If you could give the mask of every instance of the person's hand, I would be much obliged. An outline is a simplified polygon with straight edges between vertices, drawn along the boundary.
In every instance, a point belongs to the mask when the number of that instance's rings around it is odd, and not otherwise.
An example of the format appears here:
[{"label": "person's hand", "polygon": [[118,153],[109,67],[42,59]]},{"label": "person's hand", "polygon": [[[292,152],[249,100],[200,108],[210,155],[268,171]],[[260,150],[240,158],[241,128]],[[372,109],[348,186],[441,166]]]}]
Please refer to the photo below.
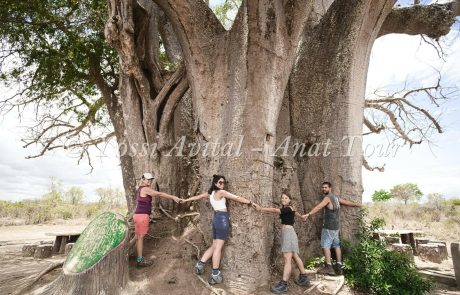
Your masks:
[{"label": "person's hand", "polygon": [[181,200],[183,200],[175,196],[173,199],[176,203],[181,203]]},{"label": "person's hand", "polygon": [[311,214],[306,213],[308,214],[302,215],[302,217],[303,221],[307,221],[307,220],[310,215]]},{"label": "person's hand", "polygon": [[259,205],[255,203],[252,204],[254,205],[252,205],[254,209],[257,209],[255,210],[260,211],[260,207],[261,209],[260,205]]}]

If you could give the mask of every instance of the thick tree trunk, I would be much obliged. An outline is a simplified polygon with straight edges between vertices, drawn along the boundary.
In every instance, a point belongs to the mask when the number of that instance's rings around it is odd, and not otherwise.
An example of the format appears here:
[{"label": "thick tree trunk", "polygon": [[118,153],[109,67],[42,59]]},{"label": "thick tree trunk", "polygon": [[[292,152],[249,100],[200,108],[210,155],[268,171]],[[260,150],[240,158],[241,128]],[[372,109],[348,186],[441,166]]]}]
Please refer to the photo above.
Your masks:
[{"label": "thick tree trunk", "polygon": [[[170,26],[166,20],[162,20],[162,31],[158,27],[160,11],[153,2],[146,0],[139,1],[109,0],[109,12],[110,18],[106,26],[105,34],[107,39],[119,52],[121,69],[119,91],[119,116],[114,120],[124,128],[116,128],[121,160],[124,185],[127,197],[129,212],[133,211],[135,204],[135,188],[143,172],[151,171],[157,176],[156,180],[162,191],[177,195],[183,193],[182,187],[187,186],[192,170],[183,168],[181,161],[187,160],[164,156],[177,140],[176,133],[181,135],[190,134],[194,123],[190,120],[190,110],[180,112],[176,111],[188,87],[183,66],[179,64],[181,52],[177,47],[177,40],[171,34]],[[160,31],[164,43],[170,50],[169,55],[177,68],[176,72],[172,74],[161,70],[159,48]],[[163,206],[172,209],[172,202],[163,202]],[[182,118],[179,124],[174,124],[174,118]]]},{"label": "thick tree trunk", "polygon": [[[313,205],[320,201],[319,191],[322,181],[330,181],[333,185],[333,191],[337,194],[355,201],[360,201],[362,193],[361,173],[362,167],[362,132],[365,86],[370,51],[380,27],[393,6],[393,1],[356,1],[352,6],[348,1],[336,0],[329,8],[318,24],[308,28],[305,33],[304,41],[299,51],[299,57],[292,74],[289,86],[287,90],[290,106],[292,134],[298,142],[306,143],[311,155],[298,158],[298,177],[305,207],[311,209]],[[353,233],[357,227],[356,218],[356,209],[342,209],[341,228],[342,236],[347,239],[353,239]],[[316,231],[314,244],[318,244],[321,226],[321,218],[315,222]],[[316,148],[319,152],[315,153]]]}]

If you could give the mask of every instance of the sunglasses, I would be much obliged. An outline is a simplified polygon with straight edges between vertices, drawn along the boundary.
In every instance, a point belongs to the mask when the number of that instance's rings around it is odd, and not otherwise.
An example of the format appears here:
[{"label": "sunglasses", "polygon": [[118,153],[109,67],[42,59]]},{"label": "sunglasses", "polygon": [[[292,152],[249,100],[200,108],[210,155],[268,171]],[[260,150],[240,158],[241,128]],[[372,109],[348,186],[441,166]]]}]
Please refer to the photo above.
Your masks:
[{"label": "sunglasses", "polygon": [[219,185],[224,184],[225,184],[225,181],[218,181],[218,183]]}]

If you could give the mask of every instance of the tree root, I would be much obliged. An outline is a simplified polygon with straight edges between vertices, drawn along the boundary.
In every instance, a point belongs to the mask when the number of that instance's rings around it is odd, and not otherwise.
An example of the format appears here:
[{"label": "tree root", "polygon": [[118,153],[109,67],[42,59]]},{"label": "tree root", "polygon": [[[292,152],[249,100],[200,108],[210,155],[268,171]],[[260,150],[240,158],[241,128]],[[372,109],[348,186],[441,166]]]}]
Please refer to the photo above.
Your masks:
[{"label": "tree root", "polygon": [[20,289],[13,293],[13,295],[15,295],[24,294],[28,289],[45,275],[55,269],[62,266],[65,263],[63,262],[59,262],[51,265],[47,268],[38,274],[32,281],[28,283]]},{"label": "tree root", "polygon": [[197,256],[199,260],[201,258],[200,251],[199,247],[195,244],[184,238],[182,238],[183,240],[194,247],[195,247],[195,248],[197,251]]},{"label": "tree root", "polygon": [[176,222],[179,222],[179,219],[192,216],[199,216],[200,214],[201,213],[195,212],[189,213],[181,215],[180,214],[175,217],[174,217],[170,214],[162,207],[161,203],[160,202],[159,207],[160,211],[166,216],[170,219]]},{"label": "tree root", "polygon": [[195,275],[205,286],[208,289],[214,294],[219,295],[227,295],[227,292],[225,290],[218,288],[213,287],[201,277],[200,276],[195,274]]}]

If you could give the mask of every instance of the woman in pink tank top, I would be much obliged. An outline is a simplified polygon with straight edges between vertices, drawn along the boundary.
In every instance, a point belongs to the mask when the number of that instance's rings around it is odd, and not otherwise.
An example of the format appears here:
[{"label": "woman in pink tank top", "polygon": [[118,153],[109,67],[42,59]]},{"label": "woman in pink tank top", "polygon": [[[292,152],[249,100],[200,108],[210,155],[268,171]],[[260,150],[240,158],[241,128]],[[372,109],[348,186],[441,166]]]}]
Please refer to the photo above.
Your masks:
[{"label": "woman in pink tank top", "polygon": [[136,259],[138,267],[151,266],[152,262],[145,259],[143,255],[143,240],[149,229],[149,218],[152,208],[152,197],[158,197],[171,199],[178,203],[182,200],[178,197],[157,191],[151,188],[154,177],[151,173],[144,173],[141,179],[141,183],[136,192],[136,207],[134,212],[133,219],[135,226],[135,236],[131,242],[132,244],[136,243],[137,258]]}]

